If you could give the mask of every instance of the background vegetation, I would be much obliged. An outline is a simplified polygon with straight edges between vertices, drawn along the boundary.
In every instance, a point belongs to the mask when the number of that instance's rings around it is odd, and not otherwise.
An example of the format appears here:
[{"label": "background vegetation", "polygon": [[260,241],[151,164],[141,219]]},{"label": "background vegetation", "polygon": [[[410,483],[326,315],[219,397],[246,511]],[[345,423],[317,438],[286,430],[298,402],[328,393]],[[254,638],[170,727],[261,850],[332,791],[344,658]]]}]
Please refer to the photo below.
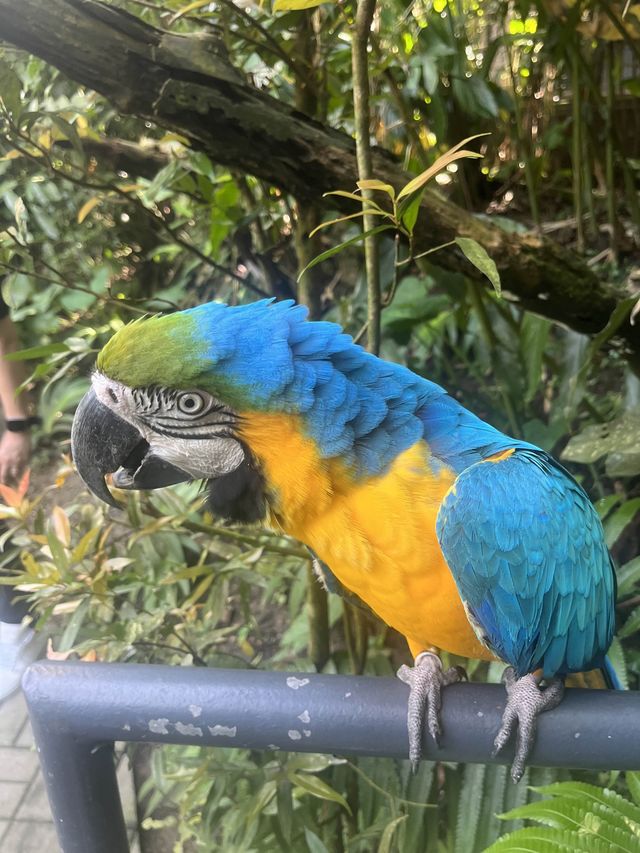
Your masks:
[{"label": "background vegetation", "polygon": [[[0,49],[0,260],[3,293],[21,330],[43,419],[30,489],[1,489],[10,530],[2,538],[4,567],[21,564],[12,577],[31,595],[54,654],[187,665],[288,668],[390,675],[407,654],[398,637],[310,583],[308,557],[297,543],[252,530],[228,529],[201,512],[197,490],[185,485],[154,494],[130,494],[125,514],[108,511],[81,491],[67,456],[72,410],[86,389],[96,351],[121,324],[142,313],[191,305],[213,298],[236,303],[267,295],[307,302],[314,315],[340,322],[356,336],[374,331],[380,301],[381,353],[442,384],[481,417],[560,456],[592,496],[619,568],[619,629],[612,655],[629,686],[637,690],[640,673],[640,441],[640,394],[637,326],[639,241],[640,7],[605,1],[389,0],[376,9],[366,59],[371,87],[368,122],[374,143],[390,153],[352,170],[341,183],[321,186],[320,165],[310,160],[307,192],[283,163],[271,164],[255,136],[255,164],[204,143],[150,118],[134,99],[148,79],[131,80],[118,99],[102,97],[78,74],[66,76],[15,36],[2,1],[0,31],[9,40]],[[413,778],[406,763],[175,747],[146,755],[141,792],[148,845],[161,827],[170,829],[175,850],[481,851],[531,817],[553,829],[529,829],[518,850],[637,850],[640,843],[640,781],[632,774],[579,777],[596,785],[553,789],[555,808],[545,808],[529,785],[547,785],[570,774],[531,769],[518,787],[507,784],[506,768],[425,763]],[[355,131],[353,46],[358,37],[355,2],[325,3],[312,10],[288,10],[293,4],[120,0],[91,13],[102,22],[119,9],[136,17],[116,17],[128,38],[143,21],[202,46],[238,98],[250,88],[318,121],[310,127]],[[421,234],[438,233],[448,215],[495,256],[505,286],[502,297],[476,274],[457,246],[410,260],[411,240],[392,229],[373,236],[365,270],[359,217],[309,234],[320,222],[358,211],[359,199],[322,198],[322,191],[355,191],[358,177],[375,178],[395,159],[411,178],[466,136],[490,133],[472,144],[484,157],[451,162],[437,175],[437,190],[415,214]],[[527,291],[527,274],[554,282],[534,303]],[[467,663],[473,678],[498,680],[500,669]],[[300,270],[323,251],[328,256],[297,281]],[[521,257],[532,256],[516,275],[509,251]],[[81,3],[67,0],[70,29]],[[513,850],[515,841],[502,837],[495,850]],[[594,311],[573,310],[587,299]]]}]

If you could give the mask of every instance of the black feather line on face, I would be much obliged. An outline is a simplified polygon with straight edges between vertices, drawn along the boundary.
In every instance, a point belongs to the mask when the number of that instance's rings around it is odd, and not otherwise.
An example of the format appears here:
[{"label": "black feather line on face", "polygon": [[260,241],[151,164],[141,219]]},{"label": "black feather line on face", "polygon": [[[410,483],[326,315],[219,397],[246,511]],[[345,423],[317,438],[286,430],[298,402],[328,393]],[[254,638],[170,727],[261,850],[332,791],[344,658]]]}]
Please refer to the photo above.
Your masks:
[{"label": "black feather line on face", "polygon": [[207,508],[214,516],[230,522],[243,523],[254,523],[265,521],[267,510],[267,496],[265,479],[248,449],[244,446],[245,458],[238,468],[227,474],[209,481],[208,485]]}]

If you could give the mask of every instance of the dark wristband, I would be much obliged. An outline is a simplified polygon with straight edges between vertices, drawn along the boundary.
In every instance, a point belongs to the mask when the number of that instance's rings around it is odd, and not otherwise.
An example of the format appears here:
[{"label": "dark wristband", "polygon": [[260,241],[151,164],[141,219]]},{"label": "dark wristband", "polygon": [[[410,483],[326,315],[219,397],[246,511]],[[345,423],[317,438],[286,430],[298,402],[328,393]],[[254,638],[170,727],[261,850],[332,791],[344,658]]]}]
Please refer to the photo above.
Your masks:
[{"label": "dark wristband", "polygon": [[7,419],[5,423],[7,431],[19,433],[29,431],[32,426],[36,426],[41,424],[41,418],[37,416],[31,416],[31,417],[20,419]]}]

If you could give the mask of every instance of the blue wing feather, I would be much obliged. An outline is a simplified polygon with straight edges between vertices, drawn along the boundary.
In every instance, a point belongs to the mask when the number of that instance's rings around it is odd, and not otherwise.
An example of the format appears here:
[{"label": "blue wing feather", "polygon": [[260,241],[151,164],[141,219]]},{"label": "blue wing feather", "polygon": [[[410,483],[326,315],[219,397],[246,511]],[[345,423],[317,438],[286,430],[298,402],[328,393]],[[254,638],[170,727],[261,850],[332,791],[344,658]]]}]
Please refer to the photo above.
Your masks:
[{"label": "blue wing feather", "polygon": [[204,373],[245,395],[247,409],[299,413],[305,431],[315,442],[322,458],[341,457],[358,479],[381,475],[401,453],[420,440],[425,440],[431,449],[434,471],[444,465],[458,473],[486,456],[511,446],[525,448],[531,445],[511,439],[466,410],[441,387],[412,373],[406,367],[379,359],[360,348],[336,323],[306,321],[306,309],[289,302],[262,301],[237,307],[212,302],[184,312],[196,321],[193,332],[204,346]]},{"label": "blue wing feather", "polygon": [[501,659],[513,665],[520,676],[542,667],[546,676],[578,672],[602,665],[614,632],[615,577],[598,516],[584,492],[568,473],[541,451],[519,450],[500,462],[476,463],[461,473],[441,507],[436,527],[440,545],[473,621],[481,627],[485,641]]}]

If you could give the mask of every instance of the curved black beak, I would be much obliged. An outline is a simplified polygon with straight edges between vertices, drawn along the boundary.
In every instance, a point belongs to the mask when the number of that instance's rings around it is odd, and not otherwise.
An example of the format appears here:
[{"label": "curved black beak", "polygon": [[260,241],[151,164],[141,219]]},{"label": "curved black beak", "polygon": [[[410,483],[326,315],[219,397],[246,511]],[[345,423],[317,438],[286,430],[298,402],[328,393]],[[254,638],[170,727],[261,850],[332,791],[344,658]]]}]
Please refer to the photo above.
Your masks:
[{"label": "curved black beak", "polygon": [[116,415],[99,401],[94,391],[90,390],[81,400],[74,417],[71,434],[72,456],[79,474],[87,486],[97,497],[116,508],[120,507],[106,485],[105,474],[114,473],[113,482],[117,487],[125,489],[154,489],[191,479],[190,475],[150,452],[150,446],[139,432],[131,425]]}]

